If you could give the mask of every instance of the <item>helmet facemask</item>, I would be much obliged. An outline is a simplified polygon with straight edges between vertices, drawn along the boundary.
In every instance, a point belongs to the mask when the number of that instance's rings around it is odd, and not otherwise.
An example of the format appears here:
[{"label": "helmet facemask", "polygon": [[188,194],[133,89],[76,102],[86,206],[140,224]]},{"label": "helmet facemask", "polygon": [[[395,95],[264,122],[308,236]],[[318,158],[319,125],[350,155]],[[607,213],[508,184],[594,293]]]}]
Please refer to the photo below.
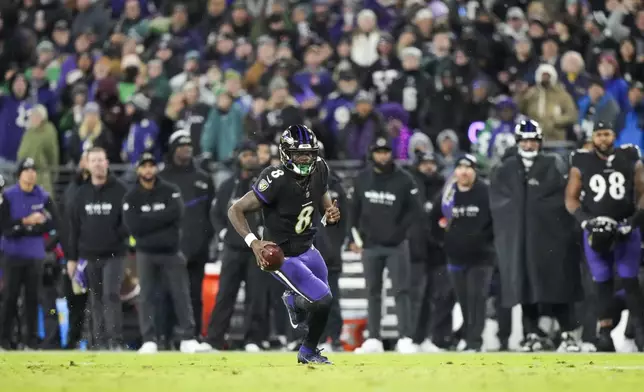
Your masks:
[{"label": "helmet facemask", "polygon": [[[318,149],[304,145],[300,145],[299,148],[293,149],[285,149],[280,146],[280,159],[287,169],[301,176],[308,176],[313,172],[318,154]],[[304,163],[305,159],[302,156],[308,156],[308,160]]]}]

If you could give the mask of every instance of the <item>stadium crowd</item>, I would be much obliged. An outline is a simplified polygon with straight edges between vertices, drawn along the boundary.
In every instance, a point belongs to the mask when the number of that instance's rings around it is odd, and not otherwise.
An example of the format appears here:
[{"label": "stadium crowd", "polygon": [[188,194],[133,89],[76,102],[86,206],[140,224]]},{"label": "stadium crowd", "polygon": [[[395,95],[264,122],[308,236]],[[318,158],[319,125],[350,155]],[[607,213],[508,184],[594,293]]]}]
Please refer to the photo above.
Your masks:
[{"label": "stadium crowd", "polygon": [[[561,203],[557,208],[524,205],[516,210],[552,216],[555,228],[544,225],[520,238],[501,200],[516,201],[517,195],[494,192],[507,178],[497,173],[520,148],[515,130],[516,124],[538,122],[541,134],[534,154],[554,151],[553,165],[565,180],[569,151],[586,145],[598,124],[616,130],[616,146],[632,144],[644,149],[644,4],[638,0],[181,0],[12,0],[0,7],[0,167],[6,192],[26,184],[35,210],[21,222],[33,232],[17,234],[15,218],[1,216],[4,259],[0,284],[0,345],[5,349],[60,348],[55,298],[67,298],[70,329],[65,347],[74,348],[89,335],[90,348],[120,350],[126,347],[152,352],[164,348],[195,352],[232,347],[226,338],[241,281],[246,287],[243,347],[248,351],[267,349],[270,335],[281,337],[273,346],[286,346],[299,337],[288,329],[279,283],[258,269],[252,253],[231,227],[225,214],[229,205],[250,190],[259,169],[279,160],[278,139],[287,126],[304,123],[316,133],[332,171],[329,186],[349,217],[342,225],[319,230],[317,244],[326,259],[335,302],[323,341],[333,350],[341,350],[342,317],[338,292],[345,248],[362,255],[369,302],[368,333],[360,352],[382,352],[380,334],[382,271],[387,267],[394,286],[398,324],[397,351],[481,350],[487,298],[493,296],[501,350],[508,350],[511,306],[523,305],[524,350],[574,347],[597,351],[594,289],[580,253],[552,250],[575,244],[573,219],[564,211],[563,184],[556,181]],[[492,206],[461,228],[460,236],[445,231],[445,219],[458,219],[437,206],[446,201],[443,191],[460,169],[461,178],[479,178],[471,200],[460,199],[463,217],[470,217],[469,206]],[[520,250],[498,251],[509,243],[525,243],[540,286],[528,295],[522,282],[512,281],[512,262]],[[221,279],[215,308],[207,325],[202,325],[204,264],[222,259]],[[42,252],[15,254],[8,237],[44,235]],[[135,190],[159,179],[172,184],[154,200],[142,201]],[[404,174],[383,179],[370,173],[395,158]],[[129,205],[162,203],[157,215],[131,215],[121,204]],[[562,333],[549,337],[537,325],[540,315],[556,317]],[[465,327],[452,332],[451,311],[456,301],[461,304]],[[419,208],[399,203],[406,186],[418,190]],[[367,164],[363,173],[346,176],[341,162]],[[37,307],[44,309],[44,335],[37,336]],[[462,251],[471,235],[475,226],[478,239],[470,253]],[[171,208],[176,187],[181,191],[181,204]],[[16,196],[9,192],[0,199],[6,207]],[[558,260],[574,266],[563,271],[554,266]],[[452,261],[470,259],[476,269]],[[550,254],[538,249],[538,244],[550,244]],[[248,221],[260,228],[260,215]],[[538,274],[544,268],[558,280]],[[68,171],[76,173],[70,180],[61,178]],[[154,232],[157,222],[167,231]]]}]

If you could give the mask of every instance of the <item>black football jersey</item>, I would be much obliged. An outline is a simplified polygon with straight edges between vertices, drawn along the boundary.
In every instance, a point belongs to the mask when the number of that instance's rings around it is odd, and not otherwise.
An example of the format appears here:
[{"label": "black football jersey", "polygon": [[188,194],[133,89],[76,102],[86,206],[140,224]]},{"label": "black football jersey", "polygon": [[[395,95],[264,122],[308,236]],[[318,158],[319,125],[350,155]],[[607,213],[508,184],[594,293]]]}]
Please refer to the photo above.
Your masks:
[{"label": "black football jersey", "polygon": [[583,209],[594,217],[605,216],[620,221],[629,217],[634,213],[636,205],[634,182],[635,168],[636,162],[640,160],[640,153],[638,147],[631,145],[625,145],[616,149],[614,154],[605,159],[598,156],[594,151],[584,150],[577,150],[571,154],[571,165],[581,171],[583,196],[582,205]]},{"label": "black football jersey", "polygon": [[312,246],[317,224],[313,220],[319,211],[323,195],[327,192],[329,170],[327,164],[322,158],[318,158],[313,172],[303,180],[299,180],[298,176],[281,165],[267,167],[262,172],[253,187],[254,192],[263,204],[264,231],[262,239],[274,242],[280,246],[284,252],[285,256],[297,256],[305,252]]}]

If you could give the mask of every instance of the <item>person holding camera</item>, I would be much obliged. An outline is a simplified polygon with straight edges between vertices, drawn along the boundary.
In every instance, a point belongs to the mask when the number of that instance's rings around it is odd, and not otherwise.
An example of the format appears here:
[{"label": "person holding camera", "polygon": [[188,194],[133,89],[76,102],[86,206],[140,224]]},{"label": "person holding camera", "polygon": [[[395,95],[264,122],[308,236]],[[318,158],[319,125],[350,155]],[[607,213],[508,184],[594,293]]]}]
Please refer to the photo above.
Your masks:
[{"label": "person holding camera", "polygon": [[39,290],[42,284],[43,263],[46,255],[44,234],[57,227],[59,222],[56,206],[49,194],[41,187],[37,185],[37,174],[34,159],[27,157],[18,162],[17,177],[18,183],[5,189],[0,200],[0,227],[2,234],[2,247],[4,255],[4,279],[6,284],[0,314],[0,346],[5,349],[9,349],[14,318],[17,313],[17,303],[23,286],[25,292],[24,307],[27,335],[23,344],[26,349],[35,349],[38,345],[38,316]]}]

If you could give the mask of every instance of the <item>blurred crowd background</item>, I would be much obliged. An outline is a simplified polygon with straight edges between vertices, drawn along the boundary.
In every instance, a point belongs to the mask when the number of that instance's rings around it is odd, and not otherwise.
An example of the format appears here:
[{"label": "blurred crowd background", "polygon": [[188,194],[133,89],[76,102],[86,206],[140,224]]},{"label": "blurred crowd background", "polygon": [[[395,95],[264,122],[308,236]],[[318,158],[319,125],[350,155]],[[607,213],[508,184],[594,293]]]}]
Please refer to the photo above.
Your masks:
[{"label": "blurred crowd background", "polygon": [[[640,0],[310,0],[6,0],[0,9],[0,170],[11,183],[16,162],[30,156],[38,169],[38,182],[65,209],[65,189],[87,178],[82,153],[93,147],[105,148],[113,172],[132,183],[134,166],[145,151],[152,151],[160,162],[169,157],[171,134],[188,130],[197,164],[212,176],[216,188],[235,172],[240,150],[252,143],[262,165],[277,157],[276,139],[288,125],[306,123],[324,144],[324,155],[350,194],[352,177],[368,158],[369,148],[379,136],[387,138],[396,159],[415,168],[427,161],[427,152],[442,177],[450,177],[459,156],[466,151],[477,156],[480,174],[485,176],[515,142],[514,125],[526,117],[538,121],[544,132],[544,147],[564,155],[587,142],[595,122],[611,123],[618,134],[618,144],[630,143],[644,147],[644,9]],[[216,259],[216,245],[206,261]]]}]

